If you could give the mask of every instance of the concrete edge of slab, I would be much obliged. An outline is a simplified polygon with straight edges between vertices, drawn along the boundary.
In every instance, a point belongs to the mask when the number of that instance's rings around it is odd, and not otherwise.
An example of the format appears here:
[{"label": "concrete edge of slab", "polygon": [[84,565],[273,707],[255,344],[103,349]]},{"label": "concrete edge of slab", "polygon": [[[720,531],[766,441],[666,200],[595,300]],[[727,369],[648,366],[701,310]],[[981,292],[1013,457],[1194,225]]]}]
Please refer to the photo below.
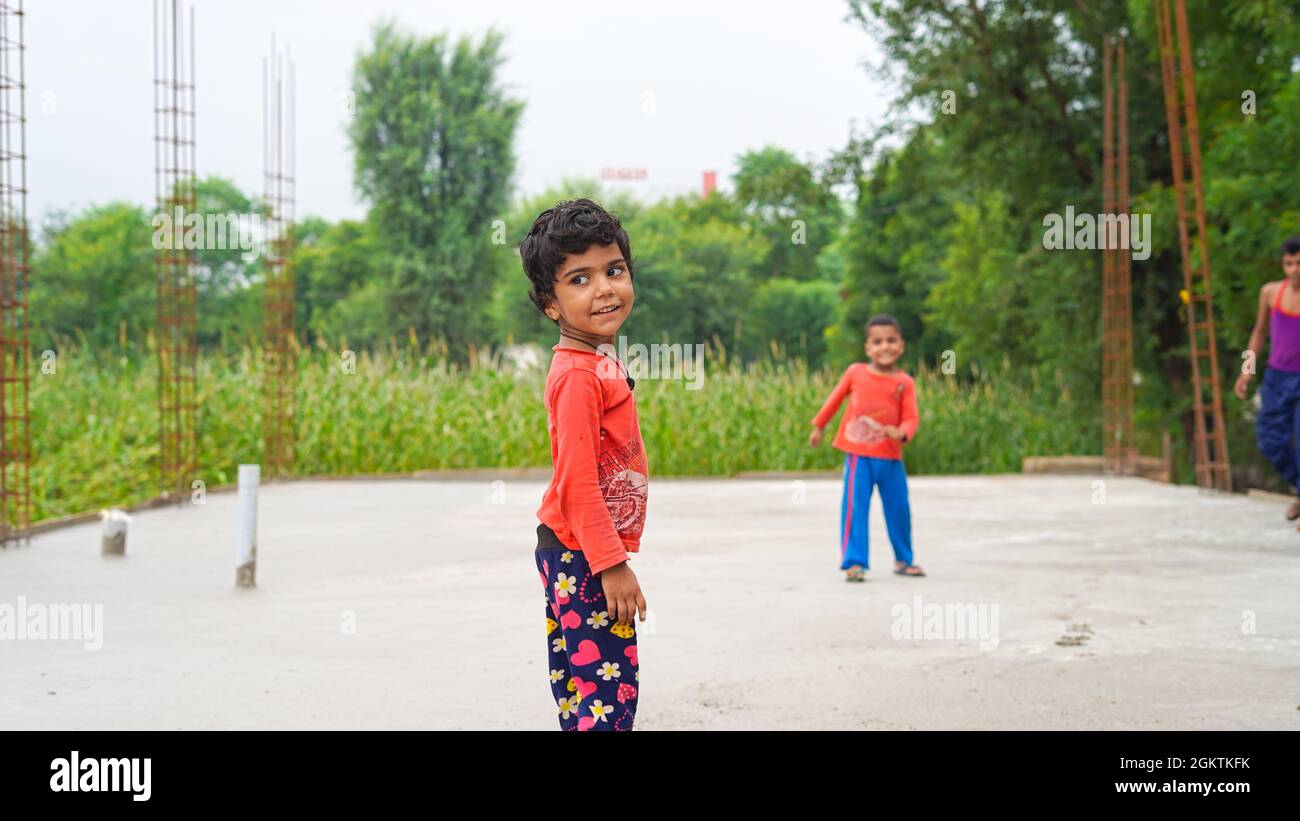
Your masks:
[{"label": "concrete edge of slab", "polygon": [[[301,476],[263,480],[264,485],[318,482],[395,481],[461,481],[469,479],[508,479],[549,480],[552,472],[551,468],[475,468],[426,470],[398,473]],[[1026,457],[1022,473],[987,474],[958,474],[963,476],[976,475],[988,478],[1003,475],[1017,476],[1031,473],[1057,475],[1103,475],[1100,457]],[[842,472],[837,468],[830,470],[783,471],[741,471],[728,475],[656,475],[655,479],[661,481],[677,481],[719,479],[838,479]],[[29,536],[96,521],[101,517],[98,510],[42,520],[32,524],[25,534]],[[165,496],[157,496],[123,508],[130,513],[178,504],[178,500]],[[1251,488],[1245,493],[1248,497],[1274,501],[1292,501],[1292,496]],[[225,493],[237,491],[237,485],[232,483],[205,488],[205,493]],[[1164,483],[1149,476],[1134,476],[1159,483]]]},{"label": "concrete edge of slab", "polygon": [[1251,488],[1246,491],[1247,497],[1269,501],[1284,502],[1293,502],[1297,498],[1288,495],[1260,489],[1255,488]]},{"label": "concrete edge of slab", "polygon": [[[386,474],[321,475],[268,479],[262,481],[262,486],[308,482],[379,481],[455,481],[478,478],[550,479],[552,471],[548,468],[474,468],[466,469],[431,470]],[[66,527],[97,521],[101,517],[97,510],[41,520],[30,525],[25,535],[31,536]],[[180,500],[167,496],[156,496],[119,509],[134,512],[180,504]],[[237,490],[237,483],[204,487],[204,494],[233,492]]]}]

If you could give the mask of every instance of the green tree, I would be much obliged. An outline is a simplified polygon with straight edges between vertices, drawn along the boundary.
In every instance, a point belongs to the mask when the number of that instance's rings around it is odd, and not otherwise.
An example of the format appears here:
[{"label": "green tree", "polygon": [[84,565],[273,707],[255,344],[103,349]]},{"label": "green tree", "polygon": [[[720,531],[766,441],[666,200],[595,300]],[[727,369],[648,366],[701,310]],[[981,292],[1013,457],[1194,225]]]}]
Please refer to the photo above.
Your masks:
[{"label": "green tree", "polygon": [[385,245],[386,286],[372,285],[364,299],[387,301],[390,326],[399,332],[411,326],[420,336],[441,336],[458,353],[488,335],[485,324],[493,283],[493,221],[502,218],[515,162],[512,140],[524,103],[509,97],[498,83],[502,36],[490,30],[477,46],[466,38],[450,44],[446,35],[422,38],[399,31],[392,23],[376,26],[369,49],[357,56],[352,83],[357,106],[348,130],[355,154],[355,186],[372,204],[371,216]]},{"label": "green tree", "polygon": [[746,319],[747,335],[745,349],[748,355],[755,356],[769,349],[773,341],[788,357],[802,357],[814,368],[821,366],[827,347],[825,333],[837,317],[838,297],[836,284],[824,281],[801,281],[777,277],[762,283],[755,292]]},{"label": "green tree", "polygon": [[196,336],[200,347],[215,347],[223,337],[245,340],[260,338],[262,331],[262,262],[257,245],[260,239],[252,229],[252,217],[259,212],[259,204],[241,190],[228,178],[211,176],[198,180],[196,188],[197,211],[215,231],[194,254],[196,265]]},{"label": "green tree", "polygon": [[953,218],[952,203],[960,196],[949,165],[943,158],[943,148],[927,130],[918,128],[901,147],[876,153],[871,169],[856,179],[857,197],[842,241],[844,262],[840,320],[830,334],[831,359],[838,368],[861,359],[865,323],[876,313],[889,313],[899,320],[908,343],[908,358],[931,362],[951,344],[951,334],[940,324],[932,326],[926,319],[924,303],[930,290],[943,279],[944,239]]},{"label": "green tree", "polygon": [[733,177],[736,200],[755,235],[763,239],[767,252],[758,269],[758,279],[778,277],[803,280],[814,279],[819,273],[816,259],[820,251],[836,237],[843,220],[843,208],[825,181],[817,178],[813,167],[800,161],[790,152],[773,145],[760,150],[744,152],[738,159],[738,171]]},{"label": "green tree", "polygon": [[1004,194],[992,190],[980,196],[975,204],[959,202],[954,204],[955,218],[948,231],[942,267],[946,277],[931,289],[926,298],[927,323],[944,327],[953,339],[953,349],[961,359],[981,361],[991,366],[1005,357],[1017,362],[1031,362],[1028,346],[1032,337],[1029,309],[1032,289],[1024,287],[1024,278],[1018,263],[1017,241]]},{"label": "green tree", "polygon": [[358,341],[373,342],[404,331],[393,326],[386,296],[385,264],[383,244],[371,222],[347,220],[332,224],[312,216],[295,225],[295,284],[299,330],[307,341],[313,342],[322,337],[334,344],[345,338],[351,344]]},{"label": "green tree", "polygon": [[60,338],[82,338],[94,353],[117,349],[120,331],[125,333],[128,343],[140,344],[156,323],[156,301],[151,223],[144,209],[128,203],[117,202],[88,208],[72,218],[59,218],[45,227],[44,236],[31,257],[30,315],[33,348],[56,347]]},{"label": "green tree", "polygon": [[631,341],[700,344],[711,342],[716,335],[730,350],[744,337],[744,320],[754,291],[750,273],[762,258],[765,250],[746,227],[724,218],[737,212],[717,193],[706,198],[690,195],[651,205],[640,212],[629,228],[636,268],[637,307],[625,327]]}]

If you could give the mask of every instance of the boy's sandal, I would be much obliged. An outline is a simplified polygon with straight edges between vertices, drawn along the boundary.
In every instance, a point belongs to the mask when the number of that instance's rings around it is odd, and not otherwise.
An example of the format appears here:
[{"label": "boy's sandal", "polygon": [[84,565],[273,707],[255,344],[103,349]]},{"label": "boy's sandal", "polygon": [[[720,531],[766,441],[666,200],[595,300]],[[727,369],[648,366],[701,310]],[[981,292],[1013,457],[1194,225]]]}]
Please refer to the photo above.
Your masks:
[{"label": "boy's sandal", "polygon": [[900,566],[895,565],[894,573],[902,576],[921,577],[926,576],[923,570],[919,565],[911,564]]},{"label": "boy's sandal", "polygon": [[1286,514],[1286,519],[1289,521],[1293,521],[1300,518],[1300,499],[1296,499],[1291,505]]},{"label": "boy's sandal", "polygon": [[859,566],[854,566],[846,569],[846,581],[851,582],[865,582],[865,573],[863,568]]}]

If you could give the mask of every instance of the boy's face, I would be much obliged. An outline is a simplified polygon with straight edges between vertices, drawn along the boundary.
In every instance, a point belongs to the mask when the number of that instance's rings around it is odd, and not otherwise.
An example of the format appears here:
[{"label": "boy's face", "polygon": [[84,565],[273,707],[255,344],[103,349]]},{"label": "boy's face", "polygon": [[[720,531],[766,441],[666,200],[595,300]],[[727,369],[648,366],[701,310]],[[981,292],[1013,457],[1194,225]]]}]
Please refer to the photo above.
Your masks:
[{"label": "boy's face", "polygon": [[892,367],[901,356],[905,348],[905,343],[897,329],[889,325],[874,325],[869,328],[864,348],[867,356],[875,366],[886,368]]},{"label": "boy's face", "polygon": [[616,243],[605,245],[591,245],[582,255],[568,254],[558,268],[554,289],[556,297],[545,310],[547,316],[583,333],[612,340],[614,335],[629,315],[634,301],[634,291],[628,265]]},{"label": "boy's face", "polygon": [[1300,253],[1295,254],[1284,254],[1282,258],[1282,264],[1285,276],[1293,282],[1300,283]]}]

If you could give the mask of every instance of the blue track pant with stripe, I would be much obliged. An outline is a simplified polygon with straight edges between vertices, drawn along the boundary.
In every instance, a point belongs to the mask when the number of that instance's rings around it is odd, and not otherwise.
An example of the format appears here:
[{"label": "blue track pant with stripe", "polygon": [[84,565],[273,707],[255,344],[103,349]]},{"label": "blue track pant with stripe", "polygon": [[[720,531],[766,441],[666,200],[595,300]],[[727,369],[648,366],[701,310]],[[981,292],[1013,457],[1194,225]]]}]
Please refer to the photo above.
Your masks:
[{"label": "blue track pant with stripe", "polygon": [[854,454],[845,454],[844,489],[841,514],[841,570],[856,565],[868,568],[868,512],[873,489],[879,487],[886,525],[896,560],[909,565],[913,562],[910,510],[906,474],[902,460],[867,457]]}]

